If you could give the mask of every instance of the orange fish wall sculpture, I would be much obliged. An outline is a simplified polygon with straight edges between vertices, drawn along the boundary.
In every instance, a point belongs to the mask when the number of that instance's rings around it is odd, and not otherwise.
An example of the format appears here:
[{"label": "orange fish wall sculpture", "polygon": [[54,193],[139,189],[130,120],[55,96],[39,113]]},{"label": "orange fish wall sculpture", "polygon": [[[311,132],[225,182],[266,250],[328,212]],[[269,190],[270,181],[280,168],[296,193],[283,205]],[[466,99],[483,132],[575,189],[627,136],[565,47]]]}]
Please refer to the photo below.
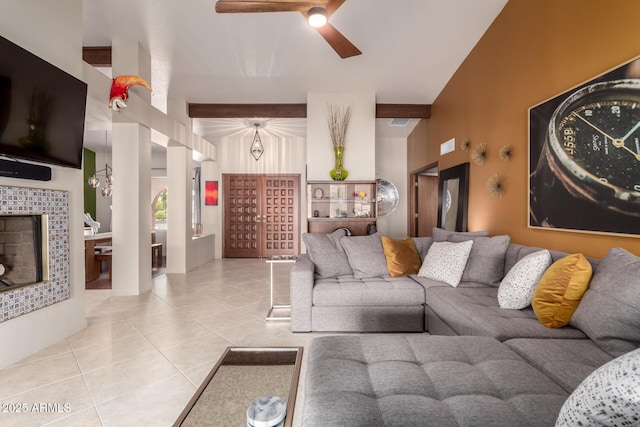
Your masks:
[{"label": "orange fish wall sculpture", "polygon": [[119,111],[123,108],[127,107],[126,103],[128,100],[128,91],[131,86],[138,85],[144,86],[146,88],[151,91],[151,87],[145,80],[138,76],[132,75],[122,75],[114,78],[111,86],[110,95],[109,107],[115,111]]}]

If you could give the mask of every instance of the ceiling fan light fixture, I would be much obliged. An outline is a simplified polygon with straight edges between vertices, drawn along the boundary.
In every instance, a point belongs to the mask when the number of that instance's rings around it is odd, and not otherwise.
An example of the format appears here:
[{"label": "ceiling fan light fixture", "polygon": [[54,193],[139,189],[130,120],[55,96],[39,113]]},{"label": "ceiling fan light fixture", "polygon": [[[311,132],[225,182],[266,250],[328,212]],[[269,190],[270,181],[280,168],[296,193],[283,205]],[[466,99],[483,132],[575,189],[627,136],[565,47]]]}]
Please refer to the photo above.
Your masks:
[{"label": "ceiling fan light fixture", "polygon": [[324,26],[327,22],[327,10],[322,7],[314,7],[308,10],[308,23],[313,27],[320,27]]}]

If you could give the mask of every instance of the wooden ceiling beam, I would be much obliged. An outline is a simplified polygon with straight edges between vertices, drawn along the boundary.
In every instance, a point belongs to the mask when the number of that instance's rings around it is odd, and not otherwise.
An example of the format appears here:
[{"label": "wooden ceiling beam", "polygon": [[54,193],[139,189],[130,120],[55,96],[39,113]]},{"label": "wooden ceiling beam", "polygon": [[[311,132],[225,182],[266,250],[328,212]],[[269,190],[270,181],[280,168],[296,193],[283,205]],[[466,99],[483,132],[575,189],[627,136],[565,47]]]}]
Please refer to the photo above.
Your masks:
[{"label": "wooden ceiling beam", "polygon": [[[249,118],[253,117],[268,118],[307,118],[307,108],[306,104],[217,104],[189,103],[188,112],[190,118]],[[376,104],[376,118],[430,118],[431,110],[431,105],[427,104]]]},{"label": "wooden ceiling beam", "polygon": [[112,46],[92,46],[90,47],[83,47],[83,60],[89,64],[95,67],[112,67]]},{"label": "wooden ceiling beam", "polygon": [[189,103],[188,108],[189,117],[194,118],[250,118],[254,117],[258,118],[306,118],[307,114],[307,108],[306,104],[207,104]]},{"label": "wooden ceiling beam", "polygon": [[431,117],[431,104],[376,104],[376,118],[403,118],[410,119],[415,118],[420,119],[424,118],[426,119]]}]

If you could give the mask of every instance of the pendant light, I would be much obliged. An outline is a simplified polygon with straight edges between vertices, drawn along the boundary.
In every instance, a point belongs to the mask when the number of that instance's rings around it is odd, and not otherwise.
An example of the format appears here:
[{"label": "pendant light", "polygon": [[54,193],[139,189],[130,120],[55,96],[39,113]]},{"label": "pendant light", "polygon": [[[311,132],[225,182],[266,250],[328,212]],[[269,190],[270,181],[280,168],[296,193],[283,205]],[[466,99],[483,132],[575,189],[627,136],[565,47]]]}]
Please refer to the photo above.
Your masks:
[{"label": "pendant light", "polygon": [[255,131],[252,143],[250,149],[250,154],[254,157],[257,162],[264,152],[264,147],[261,140],[259,133],[260,123],[254,123]]},{"label": "pendant light", "polygon": [[112,169],[110,165],[108,165],[107,158],[108,151],[107,148],[107,131],[105,131],[105,168],[100,170],[96,171],[93,175],[88,181],[89,186],[95,189],[99,187],[101,182],[98,176],[99,173],[104,172],[104,184],[101,190],[102,197],[111,197],[113,190],[112,191],[113,178]]}]

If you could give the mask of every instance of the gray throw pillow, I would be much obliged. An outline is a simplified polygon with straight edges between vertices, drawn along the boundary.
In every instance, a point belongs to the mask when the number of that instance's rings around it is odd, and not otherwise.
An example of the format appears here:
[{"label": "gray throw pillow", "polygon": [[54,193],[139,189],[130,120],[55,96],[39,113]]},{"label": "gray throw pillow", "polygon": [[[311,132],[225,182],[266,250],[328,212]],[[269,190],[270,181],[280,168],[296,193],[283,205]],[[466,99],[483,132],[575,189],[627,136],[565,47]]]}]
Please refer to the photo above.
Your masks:
[{"label": "gray throw pillow", "polygon": [[483,237],[454,234],[447,240],[457,243],[472,239],[473,244],[469,258],[461,279],[461,281],[465,281],[476,282],[489,285],[498,286],[504,275],[504,269],[506,253],[510,242],[510,236],[505,236]]},{"label": "gray throw pillow", "polygon": [[306,233],[301,236],[306,246],[308,255],[315,266],[315,271],[316,275],[322,278],[338,277],[344,275],[350,275],[353,273],[345,252],[339,240],[346,235],[345,230],[340,229],[328,234]]},{"label": "gray throw pillow", "polygon": [[640,418],[640,349],[623,355],[603,365],[590,374],[572,393],[565,402],[561,409],[556,422],[556,427],[588,426],[633,426],[638,425]]},{"label": "gray throw pillow", "polygon": [[353,236],[340,238],[340,241],[347,255],[354,277],[358,279],[389,276],[385,257],[381,239],[382,234],[379,232],[372,235],[364,236]]},{"label": "gray throw pillow", "polygon": [[488,237],[488,231],[483,230],[479,231],[469,232],[461,232],[451,231],[445,230],[437,227],[433,227],[432,232],[433,242],[451,241],[451,236],[455,235],[460,236],[464,236],[468,237],[466,240],[471,237]]},{"label": "gray throw pillow", "polygon": [[580,329],[603,350],[615,357],[619,356],[640,346],[640,258],[621,248],[611,248],[595,270],[589,288],[584,295],[578,307],[571,318],[570,325]]}]

